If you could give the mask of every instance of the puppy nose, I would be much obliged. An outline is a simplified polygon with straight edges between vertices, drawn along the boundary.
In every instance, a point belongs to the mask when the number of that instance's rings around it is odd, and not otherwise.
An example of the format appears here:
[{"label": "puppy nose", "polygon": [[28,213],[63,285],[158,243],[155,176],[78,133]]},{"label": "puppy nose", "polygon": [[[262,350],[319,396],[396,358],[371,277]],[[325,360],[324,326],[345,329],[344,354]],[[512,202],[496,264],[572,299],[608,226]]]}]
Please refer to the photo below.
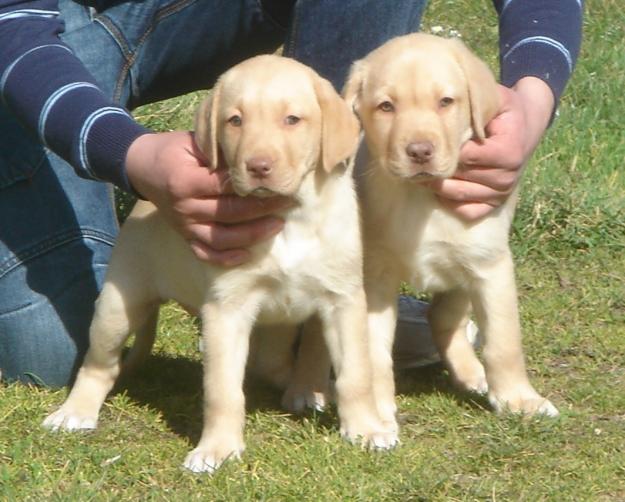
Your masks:
[{"label": "puppy nose", "polygon": [[252,157],[246,161],[246,168],[252,177],[259,178],[265,178],[271,173],[273,161],[267,157]]},{"label": "puppy nose", "polygon": [[432,143],[428,141],[423,141],[419,142],[413,142],[408,144],[406,148],[406,152],[409,157],[415,162],[420,163],[426,163],[432,158],[434,151],[434,147]]}]

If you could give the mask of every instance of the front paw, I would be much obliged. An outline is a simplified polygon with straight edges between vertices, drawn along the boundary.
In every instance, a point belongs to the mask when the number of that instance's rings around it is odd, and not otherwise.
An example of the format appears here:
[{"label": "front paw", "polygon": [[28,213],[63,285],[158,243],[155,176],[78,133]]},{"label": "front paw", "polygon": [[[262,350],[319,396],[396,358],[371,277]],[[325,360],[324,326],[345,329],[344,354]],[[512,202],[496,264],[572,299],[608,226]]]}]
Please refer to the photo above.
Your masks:
[{"label": "front paw", "polygon": [[507,412],[524,414],[529,416],[540,415],[555,417],[559,415],[557,408],[548,400],[537,393],[532,387],[526,388],[515,389],[501,393],[489,392],[489,401],[497,413],[503,413]]},{"label": "front paw", "polygon": [[199,445],[186,456],[183,466],[187,469],[195,473],[199,473],[206,472],[210,474],[214,473],[225,461],[232,459],[239,459],[245,448],[245,446],[242,438],[234,438],[227,439],[223,436],[218,438],[201,441]]},{"label": "front paw", "polygon": [[377,408],[384,430],[393,432],[397,437],[399,430],[399,426],[396,418],[397,410],[397,406],[394,399],[387,400],[383,399],[379,399],[377,403]]},{"label": "front paw", "polygon": [[97,425],[98,416],[99,415],[71,408],[64,405],[58,410],[50,415],[43,421],[42,426],[52,431],[64,430],[68,431],[89,430],[95,429]]},{"label": "front paw", "polygon": [[354,420],[343,420],[341,424],[341,436],[352,444],[359,444],[368,449],[373,450],[386,450],[395,447],[399,442],[396,423],[387,425],[377,420],[370,419],[366,420],[361,418]]}]

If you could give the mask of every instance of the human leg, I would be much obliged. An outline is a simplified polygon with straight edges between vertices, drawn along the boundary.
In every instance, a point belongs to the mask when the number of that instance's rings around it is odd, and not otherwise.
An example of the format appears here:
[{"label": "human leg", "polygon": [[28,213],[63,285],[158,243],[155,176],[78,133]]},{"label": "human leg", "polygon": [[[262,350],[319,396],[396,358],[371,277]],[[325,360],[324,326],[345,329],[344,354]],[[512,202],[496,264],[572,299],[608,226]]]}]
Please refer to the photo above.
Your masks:
[{"label": "human leg", "polygon": [[[88,344],[88,328],[93,312],[93,304],[99,292],[117,228],[110,186],[78,178],[71,167],[28,136],[6,108],[0,108],[0,368],[5,379],[59,386],[68,383],[81,361]],[[263,18],[263,11],[257,2],[212,2],[184,1],[122,2],[102,13],[70,0],[61,0],[59,6],[67,28],[62,37],[93,74],[104,91],[117,102],[129,106],[178,94],[198,86],[208,87],[224,65],[246,56],[245,50],[253,46],[253,51],[275,49],[281,36],[275,24]],[[229,11],[213,21],[222,30],[217,37],[214,30],[196,28],[213,5],[213,18],[218,4]],[[182,28],[171,35],[171,25],[176,17]],[[203,69],[196,81],[192,70]],[[212,40],[212,53],[206,50],[206,43]],[[224,44],[234,48],[222,52]],[[173,64],[158,60],[163,56]]]},{"label": "human leg", "polygon": [[32,178],[18,181],[0,190],[0,367],[4,379],[58,386],[66,384],[70,379],[87,347],[87,333],[95,299],[99,290],[117,230],[117,226],[111,202],[112,194],[106,185],[78,178],[66,164],[53,155],[43,157]]},{"label": "human leg", "polygon": [[413,32],[418,31],[422,14],[427,0],[402,0],[391,2],[383,2],[375,0],[362,0],[326,1],[317,2],[300,0],[296,3],[284,49],[285,54],[313,67],[319,74],[331,81],[339,91],[342,87],[351,64],[391,38]]}]

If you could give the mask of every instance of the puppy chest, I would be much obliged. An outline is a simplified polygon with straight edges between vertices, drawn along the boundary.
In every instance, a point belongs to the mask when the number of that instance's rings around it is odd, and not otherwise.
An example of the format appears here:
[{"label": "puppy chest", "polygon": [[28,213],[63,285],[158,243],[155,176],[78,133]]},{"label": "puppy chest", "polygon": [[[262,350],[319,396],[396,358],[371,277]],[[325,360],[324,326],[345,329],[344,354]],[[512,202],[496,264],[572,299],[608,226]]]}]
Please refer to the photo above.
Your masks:
[{"label": "puppy chest", "polygon": [[425,240],[421,245],[410,261],[412,274],[411,283],[420,289],[431,291],[444,291],[459,286],[467,286],[475,279],[481,276],[481,270],[487,268],[493,263],[499,260],[504,250],[490,246],[486,243],[480,244],[469,241],[465,243],[442,241],[429,241]]},{"label": "puppy chest", "polygon": [[428,246],[422,246],[418,253],[413,256],[409,267],[411,272],[410,283],[417,288],[421,290],[425,290],[434,292],[447,290],[461,284],[466,283],[468,279],[468,275],[461,261],[457,260],[457,256],[449,249],[444,245],[430,245]]},{"label": "puppy chest", "polygon": [[329,296],[327,290],[319,279],[305,274],[298,274],[294,277],[292,273],[287,277],[278,275],[263,281],[263,294],[259,310],[258,323],[271,323],[287,321],[292,322],[299,322],[305,320],[318,310],[319,303]]}]

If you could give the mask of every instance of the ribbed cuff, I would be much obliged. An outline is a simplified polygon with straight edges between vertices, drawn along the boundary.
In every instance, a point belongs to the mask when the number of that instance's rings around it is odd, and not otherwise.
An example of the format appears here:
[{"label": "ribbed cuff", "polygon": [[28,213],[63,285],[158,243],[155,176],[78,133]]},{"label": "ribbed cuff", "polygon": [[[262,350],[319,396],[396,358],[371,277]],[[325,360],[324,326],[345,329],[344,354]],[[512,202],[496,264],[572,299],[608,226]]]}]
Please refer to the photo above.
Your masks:
[{"label": "ribbed cuff", "polygon": [[112,107],[100,112],[101,114],[92,124],[79,141],[78,153],[80,163],[88,173],[97,179],[110,182],[126,192],[138,195],[131,185],[127,176],[125,165],[126,155],[131,144],[139,137],[152,131],[137,123],[121,109]]},{"label": "ribbed cuff", "polygon": [[553,93],[556,108],[572,71],[572,63],[560,49],[543,42],[536,41],[527,43],[512,49],[501,58],[501,84],[511,87],[519,80],[524,77],[531,76],[541,79],[550,87]]}]

